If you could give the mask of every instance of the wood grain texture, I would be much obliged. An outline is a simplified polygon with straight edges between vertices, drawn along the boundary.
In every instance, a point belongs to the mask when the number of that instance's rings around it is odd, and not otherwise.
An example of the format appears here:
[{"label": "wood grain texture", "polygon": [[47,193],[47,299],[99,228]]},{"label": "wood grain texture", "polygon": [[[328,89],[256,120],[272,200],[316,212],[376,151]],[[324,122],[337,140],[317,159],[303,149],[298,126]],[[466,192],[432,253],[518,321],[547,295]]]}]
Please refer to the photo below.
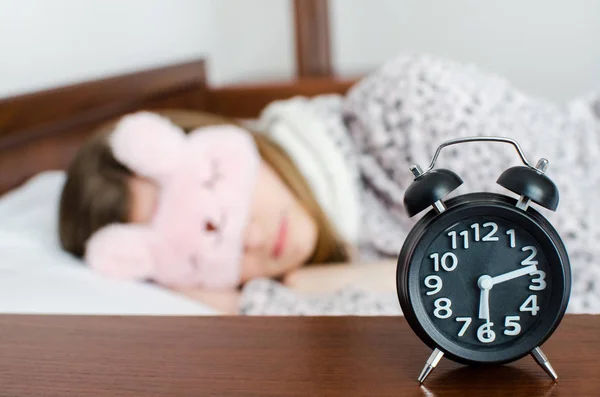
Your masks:
[{"label": "wood grain texture", "polygon": [[294,17],[296,48],[296,72],[298,78],[329,77],[333,75],[333,71],[331,59],[330,40],[329,9],[328,0],[294,0]]},{"label": "wood grain texture", "polygon": [[254,84],[239,84],[209,89],[208,95],[207,110],[212,112],[231,117],[250,118],[257,117],[267,104],[276,100],[287,99],[297,95],[310,97],[322,94],[333,93],[344,94],[357,82],[358,78],[339,79],[331,78],[308,78],[285,82],[278,82]]},{"label": "wood grain texture", "polygon": [[414,335],[402,317],[172,317],[32,316],[0,315],[0,352],[0,377],[2,395],[19,396],[45,395],[64,396],[334,396],[598,396],[599,390],[600,316],[566,316],[555,335],[542,347],[559,375],[558,383],[552,382],[530,356],[509,365],[484,369],[462,366],[443,359],[422,387],[417,384],[416,378],[430,352]]},{"label": "wood grain texture", "polygon": [[77,149],[96,127],[107,121],[132,111],[143,109],[176,108],[203,110],[206,106],[206,88],[204,60],[198,60],[189,62],[68,86],[0,100],[0,194],[18,185],[28,178],[41,171],[53,169],[65,169]]}]

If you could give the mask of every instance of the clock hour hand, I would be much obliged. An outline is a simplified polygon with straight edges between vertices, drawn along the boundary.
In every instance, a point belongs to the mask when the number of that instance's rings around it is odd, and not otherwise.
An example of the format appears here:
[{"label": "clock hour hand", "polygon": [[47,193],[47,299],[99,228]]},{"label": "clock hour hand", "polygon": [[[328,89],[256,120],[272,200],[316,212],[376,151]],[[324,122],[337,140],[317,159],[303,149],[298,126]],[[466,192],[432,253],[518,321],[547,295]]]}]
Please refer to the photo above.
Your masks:
[{"label": "clock hour hand", "polygon": [[491,286],[507,281],[526,275],[535,273],[537,270],[537,265],[531,265],[526,267],[509,272],[491,278]]}]

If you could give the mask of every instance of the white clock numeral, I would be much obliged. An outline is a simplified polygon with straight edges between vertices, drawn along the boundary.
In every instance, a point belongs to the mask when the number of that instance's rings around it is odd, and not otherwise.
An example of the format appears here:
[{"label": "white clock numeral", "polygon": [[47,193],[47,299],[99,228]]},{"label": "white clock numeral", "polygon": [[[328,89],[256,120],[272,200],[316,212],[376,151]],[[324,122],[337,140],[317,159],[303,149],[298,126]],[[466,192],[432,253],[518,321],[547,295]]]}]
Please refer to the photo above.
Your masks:
[{"label": "white clock numeral", "polygon": [[[495,235],[498,230],[498,225],[493,222],[487,222],[482,225],[483,228],[492,228],[485,236],[481,237],[481,231],[480,224],[478,223],[471,224],[470,228],[473,229],[473,241],[477,242],[482,241],[499,241],[499,237]],[[459,233],[453,230],[446,234],[451,238],[451,246],[453,250],[458,248],[458,236],[463,237],[463,249],[469,249],[469,230],[465,230]],[[514,247],[516,243],[515,240],[514,228],[506,232],[511,236],[511,247]]]},{"label": "white clock numeral", "polygon": [[[458,264],[458,259],[455,254],[451,252],[447,252],[442,255],[441,260],[441,267],[446,271],[451,271],[455,270]],[[439,271],[440,265],[440,258],[438,253],[434,253],[429,256],[434,260],[434,271]],[[451,263],[449,265],[448,262],[450,259]]]},{"label": "white clock numeral", "polygon": [[533,246],[526,246],[521,249],[521,251],[525,252],[527,251],[531,251],[531,254],[525,259],[521,262],[521,265],[526,266],[537,265],[539,261],[533,260],[537,254],[537,249]]},{"label": "white clock numeral", "polygon": [[474,231],[474,241],[476,242],[480,241],[480,228],[478,223],[475,223],[470,226]]},{"label": "white clock numeral", "polygon": [[463,336],[470,325],[472,321],[472,318],[470,317],[456,317],[456,321],[459,322],[465,322],[458,333],[458,336],[461,337]]},{"label": "white clock numeral", "polygon": [[534,275],[539,276],[536,278],[532,278],[531,283],[536,284],[538,285],[531,285],[530,284],[529,289],[535,291],[540,291],[545,289],[547,285],[545,281],[546,272],[542,271],[543,270],[538,270],[531,274]]},{"label": "white clock numeral", "polygon": [[505,327],[504,334],[509,336],[513,336],[518,335],[521,331],[521,327],[519,323],[520,317],[518,316],[506,316],[505,319]]},{"label": "white clock numeral", "polygon": [[477,335],[479,341],[483,343],[490,343],[494,341],[496,337],[496,336],[495,332],[494,332],[491,327],[495,324],[492,322],[486,322],[478,328]]},{"label": "white clock numeral", "polygon": [[447,234],[450,238],[451,236],[451,245],[452,249],[456,249],[457,247],[457,233],[456,231],[452,231]]},{"label": "white clock numeral", "polygon": [[435,317],[442,319],[446,319],[450,317],[452,314],[452,310],[450,309],[452,301],[448,298],[439,298],[434,301],[435,308],[434,313]]},{"label": "white clock numeral", "polygon": [[511,229],[506,232],[506,233],[510,238],[510,246],[511,248],[515,248],[516,246],[516,241],[515,230],[513,229]]},{"label": "white clock numeral", "polygon": [[424,283],[426,287],[432,289],[432,291],[430,291],[426,292],[426,295],[434,295],[441,291],[443,284],[442,280],[439,276],[435,275],[430,275],[425,278]]},{"label": "white clock numeral", "polygon": [[482,238],[482,241],[498,241],[499,237],[493,235],[497,232],[498,228],[497,224],[493,222],[488,222],[483,224],[483,227],[486,228],[491,227],[492,229],[489,233]]},{"label": "white clock numeral", "polygon": [[537,295],[530,295],[524,302],[520,307],[519,310],[522,312],[527,312],[527,311],[531,312],[531,316],[535,316],[539,310],[539,306],[537,306]]},{"label": "white clock numeral", "polygon": [[[483,228],[492,228],[485,236],[481,237],[481,231],[480,224],[478,223],[471,224],[470,228],[473,229],[473,241],[477,242],[482,241],[499,241],[499,237],[494,235],[498,232],[498,225],[493,222],[487,222],[482,225]],[[463,237],[463,248],[468,250],[469,246],[469,230],[464,230],[459,233],[453,230],[447,233],[447,236],[451,238],[451,246],[453,250],[458,248],[458,236]],[[512,229],[507,232],[507,234],[511,234],[511,246],[515,247],[514,230]]]},{"label": "white clock numeral", "polygon": [[468,249],[469,247],[469,233],[467,230],[460,232],[460,236],[464,237],[463,238],[463,245],[464,249]]}]

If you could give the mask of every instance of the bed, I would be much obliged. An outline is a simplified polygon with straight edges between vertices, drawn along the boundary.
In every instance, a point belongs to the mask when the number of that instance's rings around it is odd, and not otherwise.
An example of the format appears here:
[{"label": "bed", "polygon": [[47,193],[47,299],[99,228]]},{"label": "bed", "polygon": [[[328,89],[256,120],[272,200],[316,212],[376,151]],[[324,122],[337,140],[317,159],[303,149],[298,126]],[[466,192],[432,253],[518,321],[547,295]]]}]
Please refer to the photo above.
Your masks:
[{"label": "bed", "polygon": [[31,313],[196,315],[218,313],[214,308],[166,291],[153,285],[122,283],[94,276],[76,260],[60,250],[55,230],[58,201],[66,167],[79,146],[94,129],[104,122],[138,109],[159,109],[172,108],[208,111],[242,119],[253,119],[269,102],[297,95],[312,96],[324,93],[344,93],[354,82],[329,78],[307,78],[294,81],[243,85],[213,88],[206,83],[203,58],[189,62],[40,92],[0,101],[0,236],[0,313]]},{"label": "bed", "polygon": [[133,284],[104,279],[92,274],[75,259],[60,250],[55,232],[57,205],[65,169],[78,148],[96,127],[119,116],[140,109],[185,109],[206,111],[241,119],[253,119],[270,102],[299,95],[310,97],[326,93],[344,94],[357,80],[333,78],[329,58],[326,6],[324,1],[296,1],[295,5],[297,78],[291,81],[281,81],[214,87],[207,83],[204,58],[33,93],[0,100],[0,313],[24,313],[198,315],[218,313],[215,309],[148,284]]},{"label": "bed", "polygon": [[[220,313],[224,311],[149,284],[133,284],[104,279],[90,273],[81,263],[60,250],[55,231],[58,199],[65,169],[78,148],[96,127],[121,115],[141,109],[185,109],[211,112],[248,121],[257,118],[263,109],[272,102],[297,96],[320,97],[332,94],[343,95],[356,85],[360,78],[339,78],[334,75],[331,65],[328,38],[327,0],[296,0],[294,9],[296,26],[296,55],[297,77],[289,81],[266,81],[215,87],[208,83],[205,69],[206,59],[197,59],[162,67],[0,100],[0,312],[22,313],[198,315]],[[370,307],[368,314],[398,314],[397,298],[392,295],[383,300],[356,290],[346,289],[317,302],[302,301],[299,308],[294,295],[276,285],[262,284],[256,294],[291,303],[288,312],[304,312],[339,305],[356,314],[365,314],[360,307],[345,304],[357,301]],[[594,304],[573,306],[577,312],[600,312],[600,289],[581,276],[578,293]],[[393,267],[371,267],[367,272],[375,284],[394,283]],[[582,109],[589,113],[589,102],[574,104],[559,124],[571,125],[569,117],[581,113]],[[301,290],[311,292],[328,274],[316,272],[310,283],[301,286]],[[588,132],[600,128],[600,94],[597,95],[597,117]],[[580,250],[572,251],[585,259],[591,245],[584,242]],[[364,277],[365,272],[361,270],[337,282]],[[572,192],[571,209],[578,209],[578,195]],[[562,183],[573,185],[572,176],[565,173]],[[591,268],[593,280],[600,280],[596,267]],[[549,113],[558,114],[554,107],[542,105]],[[579,166],[565,166],[563,170],[581,170]],[[247,307],[241,311],[252,314],[252,309]],[[575,158],[592,158],[596,156],[571,156]]]}]

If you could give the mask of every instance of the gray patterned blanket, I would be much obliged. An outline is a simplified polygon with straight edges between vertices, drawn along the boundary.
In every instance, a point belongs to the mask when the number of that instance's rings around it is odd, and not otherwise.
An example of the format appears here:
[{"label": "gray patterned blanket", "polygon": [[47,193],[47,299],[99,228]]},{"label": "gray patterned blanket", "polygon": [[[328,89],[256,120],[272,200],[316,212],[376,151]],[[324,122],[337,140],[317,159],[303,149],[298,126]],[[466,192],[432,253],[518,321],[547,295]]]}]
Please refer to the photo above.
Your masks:
[{"label": "gray patterned blanket", "polygon": [[[523,93],[501,77],[481,70],[474,66],[461,64],[431,56],[407,56],[403,55],[387,63],[357,84],[345,97],[335,96],[317,97],[310,102],[315,108],[315,114],[328,125],[344,127],[331,129],[331,133],[340,144],[348,160],[356,162],[360,175],[363,216],[363,232],[360,249],[366,259],[396,257],[406,235],[417,220],[406,217],[403,205],[403,193],[412,180],[407,168],[414,163],[427,165],[440,142],[451,138],[478,135],[499,135],[514,138],[520,143],[528,157],[534,159],[545,157],[551,161],[548,175],[559,187],[562,200],[556,213],[542,210],[563,237],[572,261],[573,287],[569,313],[600,312],[600,207],[595,205],[595,198],[600,195],[600,168],[595,164],[600,154],[600,92],[591,93],[571,101],[562,106]],[[294,293],[275,281],[259,279],[249,283],[243,290],[239,312],[250,315],[266,314],[289,315],[297,314],[316,315],[354,314],[359,315],[400,314],[395,295],[378,295],[361,291],[352,286],[317,298],[308,298]],[[466,181],[456,194],[472,191],[491,191],[508,193],[494,183],[502,171],[520,162],[513,149],[491,145],[476,145],[468,150],[451,148],[439,160],[439,164],[456,172]]]}]

